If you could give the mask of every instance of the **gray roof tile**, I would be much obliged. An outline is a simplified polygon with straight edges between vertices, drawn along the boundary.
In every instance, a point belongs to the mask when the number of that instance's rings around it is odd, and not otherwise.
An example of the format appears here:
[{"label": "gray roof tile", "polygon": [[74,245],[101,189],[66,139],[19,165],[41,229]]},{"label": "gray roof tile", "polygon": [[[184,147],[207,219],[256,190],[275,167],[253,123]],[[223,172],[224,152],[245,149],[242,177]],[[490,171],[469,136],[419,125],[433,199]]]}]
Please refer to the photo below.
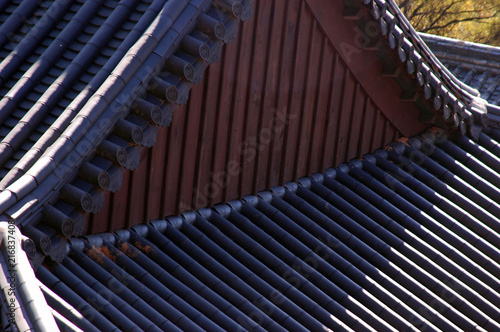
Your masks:
[{"label": "gray roof tile", "polygon": [[[107,153],[111,160],[105,163],[94,161],[103,171],[112,173],[113,191],[117,191],[122,181],[117,166],[133,169],[138,167],[139,150],[134,144],[150,147],[156,142],[157,125],[164,126],[170,123],[174,104],[185,104],[192,84],[200,81],[209,62],[200,58],[200,53],[189,54],[180,49],[184,36],[192,34],[191,40],[203,39],[203,43],[213,46],[213,40],[196,30],[197,16],[210,10],[212,3],[208,1],[109,1],[67,2],[56,14],[57,3],[46,3],[52,10],[45,13],[45,7],[38,7],[36,16],[50,16],[54,21],[39,31],[32,31],[33,25],[26,24],[18,35],[21,43],[10,45],[21,50],[16,61],[4,61],[1,74],[4,79],[5,96],[0,102],[2,106],[0,132],[5,132],[1,146],[5,149],[1,183],[2,188],[11,193],[8,186],[14,186],[19,201],[26,192],[17,190],[14,184],[24,173],[32,174],[41,188],[50,189],[43,179],[55,172],[61,183],[52,181],[59,189],[82,163],[90,158],[118,121],[138,124],[125,128],[129,133],[118,130],[122,136],[132,140],[119,147],[127,152],[127,161],[122,163]],[[145,89],[155,74],[165,75],[178,58],[187,70],[179,71],[169,83],[179,94],[170,100],[167,95],[155,100],[154,112],[139,112],[139,118],[130,108],[135,97],[150,101],[149,92]],[[58,188],[40,196],[40,205],[57,199]],[[210,14],[228,21],[230,16],[211,10]],[[1,207],[5,210],[11,207],[12,201],[8,198]],[[103,201],[98,200],[92,211],[97,212]],[[220,26],[225,23],[212,18],[212,23]],[[36,214],[28,218],[36,224]],[[155,115],[143,121],[140,117],[146,117]],[[171,67],[161,65],[166,61]],[[14,3],[9,9],[16,10]],[[174,24],[178,32],[171,29]],[[195,68],[195,76],[190,77]]]},{"label": "gray roof tile", "polygon": [[[141,145],[152,146],[156,139],[156,125],[166,125],[170,119],[147,119],[148,112],[131,112],[132,100],[157,101],[149,108],[165,110],[169,118],[173,104],[186,104],[191,84],[199,82],[206,66],[220,57],[221,41],[233,42],[241,18],[249,18],[252,1],[223,0],[213,1],[120,1],[110,1],[76,1],[49,31],[33,31],[25,20],[11,23],[22,25],[16,41],[4,49],[22,48],[21,57],[1,69],[4,96],[1,102],[0,131],[4,132],[2,146],[9,152],[2,154],[9,173],[0,172],[4,186],[0,196],[0,209],[24,225],[39,250],[52,259],[38,269],[38,277],[66,301],[50,295],[53,308],[67,308],[55,315],[60,327],[72,320],[81,327],[105,330],[149,328],[210,329],[251,329],[316,330],[325,326],[336,330],[363,329],[389,330],[429,328],[453,329],[498,328],[498,265],[493,259],[499,252],[496,228],[498,176],[485,176],[498,166],[492,153],[472,157],[449,141],[426,143],[416,138],[411,145],[380,153],[272,191],[204,211],[202,215],[195,212],[131,230],[73,241],[70,250],[63,238],[82,234],[86,217],[81,210],[98,212],[104,199],[103,189],[115,192],[120,188],[122,167],[135,169],[140,152],[131,134],[114,128],[116,123],[130,123],[141,132]],[[410,75],[414,73],[436,110],[447,109],[456,118],[455,127],[466,129],[465,120],[472,123],[473,109],[455,101],[462,95],[473,99],[474,90],[460,83],[434,60],[389,2],[366,1],[375,20],[388,23],[386,35]],[[204,59],[190,49],[179,50],[187,35],[208,45],[212,54]],[[157,74],[177,91],[177,97],[171,100],[148,84]],[[495,75],[470,73],[463,79],[473,85],[486,85]],[[131,158],[125,162],[101,149],[108,142]],[[26,34],[40,34],[37,44],[23,50]],[[118,146],[109,135],[118,131],[130,141]],[[37,7],[16,6],[28,18]],[[87,319],[75,320],[75,307]],[[495,99],[494,83],[486,92]],[[124,292],[109,287],[112,279]],[[39,7],[35,15],[41,16],[46,7]],[[484,66],[484,62],[473,61],[475,66]],[[478,138],[487,136],[477,131]]]},{"label": "gray roof tile", "polygon": [[[450,330],[499,329],[500,267],[495,258],[500,254],[495,184],[499,177],[498,131],[492,130],[487,134],[481,133],[479,143],[464,137],[449,139],[435,131],[392,146],[322,173],[226,204],[191,212],[108,234],[97,235],[71,241],[71,253],[61,262],[39,267],[37,276],[75,309],[91,305],[98,311],[101,304],[86,301],[77,295],[110,292],[106,304],[118,308],[124,300],[128,307],[140,302],[130,313],[138,327],[141,323],[139,311],[154,310],[151,321],[157,326],[167,320],[181,329],[207,328],[256,328],[256,324],[267,330],[314,330],[325,327],[337,330],[384,329],[435,329]],[[121,323],[101,313],[94,322],[104,319],[113,324]],[[60,292],[52,285],[56,282],[67,286]],[[81,283],[89,286],[84,290],[70,287]],[[91,316],[82,311],[86,322],[94,323]],[[75,325],[81,324],[71,315],[67,315]]]},{"label": "gray roof tile", "polygon": [[459,79],[479,91],[482,97],[492,104],[499,105],[500,89],[500,48],[491,46],[462,41],[454,39],[426,34],[420,34],[425,41],[443,64]]},{"label": "gray roof tile", "polygon": [[[17,53],[7,53],[8,58],[0,66],[4,95],[1,99],[0,132],[4,133],[0,147],[4,147],[0,184],[5,200],[0,203],[0,208],[13,214],[16,209],[26,211],[22,198],[36,190],[35,212],[26,214],[30,221],[16,221],[25,225],[33,223],[44,229],[56,242],[60,242],[39,217],[43,205],[48,203],[56,206],[60,188],[68,181],[87,183],[80,196],[90,195],[93,200],[89,211],[98,212],[105,196],[89,183],[73,176],[87,176],[79,170],[83,163],[99,168],[101,173],[110,175],[105,188],[114,192],[120,188],[122,181],[122,167],[132,170],[138,167],[141,149],[136,144],[151,148],[156,141],[157,125],[164,126],[170,123],[174,104],[185,104],[192,84],[187,79],[199,82],[209,62],[200,58],[199,54],[189,54],[179,48],[185,35],[192,34],[191,40],[203,39],[203,43],[214,45],[212,40],[196,30],[197,17],[211,8],[212,1],[168,1],[110,0],[65,2],[62,8],[56,0],[35,8],[36,21],[43,15],[50,18],[51,23],[34,32],[34,25],[24,24],[18,35],[18,42],[6,47],[7,51],[15,49]],[[147,111],[135,112],[130,108],[135,97],[149,102],[149,81],[156,75],[168,75],[168,68],[163,68],[163,62],[174,63],[177,58],[188,70],[179,71],[170,85],[178,92],[177,98],[168,99],[166,94],[154,102],[153,113]],[[121,136],[131,140],[117,147],[126,158],[117,159],[114,153],[103,153],[101,147],[119,121],[133,125],[117,130]],[[22,175],[36,178],[37,189],[22,182]],[[103,188],[103,182],[96,182],[95,177],[86,177],[88,181]],[[231,18],[212,10],[210,14],[226,20]],[[60,254],[57,248],[52,255],[58,259]],[[190,78],[194,65],[196,69],[195,78]],[[16,3],[5,10],[16,10]],[[219,26],[225,23],[212,19]],[[83,207],[76,203],[75,211]],[[67,213],[74,215],[73,211],[67,209]],[[76,212],[78,223],[82,220]],[[15,213],[21,220],[23,214]]]}]

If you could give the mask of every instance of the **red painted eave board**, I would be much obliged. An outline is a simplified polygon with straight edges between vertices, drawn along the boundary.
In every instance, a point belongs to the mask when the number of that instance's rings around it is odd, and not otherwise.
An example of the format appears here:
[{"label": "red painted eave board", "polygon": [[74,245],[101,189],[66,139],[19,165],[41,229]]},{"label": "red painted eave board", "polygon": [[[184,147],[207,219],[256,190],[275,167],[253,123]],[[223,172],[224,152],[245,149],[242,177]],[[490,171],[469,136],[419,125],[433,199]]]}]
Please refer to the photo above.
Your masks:
[{"label": "red painted eave board", "polygon": [[423,131],[429,125],[419,121],[418,117],[420,113],[416,106],[409,102],[400,100],[401,89],[392,78],[382,76],[382,64],[373,51],[365,50],[357,46],[356,38],[360,36],[357,26],[351,21],[345,20],[342,15],[344,8],[342,1],[305,0],[317,20],[328,37],[358,81],[378,107],[400,132],[407,136]]}]

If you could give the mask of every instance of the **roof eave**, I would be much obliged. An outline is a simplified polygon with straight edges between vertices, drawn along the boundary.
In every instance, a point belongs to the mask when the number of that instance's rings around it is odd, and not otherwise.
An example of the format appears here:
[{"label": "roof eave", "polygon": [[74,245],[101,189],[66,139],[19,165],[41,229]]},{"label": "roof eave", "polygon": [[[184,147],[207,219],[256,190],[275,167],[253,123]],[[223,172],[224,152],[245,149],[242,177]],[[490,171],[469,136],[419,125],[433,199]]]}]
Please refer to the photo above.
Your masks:
[{"label": "roof eave", "polygon": [[[253,13],[253,0],[227,2],[220,0],[178,0],[166,2],[150,24],[116,63],[106,67],[108,71],[98,88],[81,108],[76,108],[71,121],[53,131],[61,134],[29,168],[13,177],[6,188],[0,189],[0,218],[22,226],[29,236],[34,236],[39,254],[48,255],[57,261],[65,256],[65,245],[50,246],[51,241],[60,244],[67,238],[81,235],[84,231],[87,213],[99,212],[105,198],[103,192],[120,190],[123,170],[134,170],[139,166],[141,150],[155,145],[157,127],[169,126],[174,106],[187,103],[190,88],[201,81],[204,71],[210,64],[219,60],[222,44],[232,42],[236,38],[239,22],[249,20]],[[109,135],[121,136],[116,130],[125,121],[131,129],[123,147],[108,141]],[[178,85],[164,81],[160,87],[156,76],[163,71],[177,78]],[[67,216],[53,206],[62,199],[75,209]],[[77,179],[81,179],[92,186],[89,193],[71,185]],[[195,38],[189,35],[193,32],[202,32],[203,37],[191,46],[185,44]],[[194,64],[176,56],[181,50],[193,58]],[[149,95],[161,101],[160,106],[146,99]],[[107,166],[102,169],[96,159],[105,160]],[[174,87],[175,96],[169,95],[167,87]],[[48,226],[48,232],[37,229],[39,225]]]},{"label": "roof eave", "polygon": [[485,107],[478,109],[477,104],[486,104],[485,100],[481,98],[478,91],[457,79],[440,61],[410,24],[394,0],[369,0],[361,2],[369,12],[369,19],[376,23],[382,37],[386,39],[389,51],[394,53],[396,58],[400,60],[405,70],[405,74],[412,81],[416,81],[416,91],[425,97],[431,114],[435,114],[435,120],[436,125],[447,127],[450,131],[456,131],[463,135],[467,134],[476,139],[481,130],[489,125],[485,114],[489,110]]}]

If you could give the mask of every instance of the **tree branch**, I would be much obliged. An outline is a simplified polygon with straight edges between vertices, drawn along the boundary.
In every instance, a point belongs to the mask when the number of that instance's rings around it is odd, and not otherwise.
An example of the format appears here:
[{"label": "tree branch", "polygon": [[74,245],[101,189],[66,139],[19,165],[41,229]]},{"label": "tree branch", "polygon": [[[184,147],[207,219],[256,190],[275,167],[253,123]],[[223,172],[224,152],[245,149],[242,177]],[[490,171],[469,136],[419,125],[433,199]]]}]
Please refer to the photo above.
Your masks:
[{"label": "tree branch", "polygon": [[411,0],[404,0],[400,3],[399,8],[402,9],[405,15],[406,16],[407,16],[410,5],[410,1],[413,1]]},{"label": "tree branch", "polygon": [[450,21],[443,25],[423,28],[421,31],[425,33],[431,30],[437,30],[446,28],[450,26],[451,25],[457,24],[463,22],[472,21],[476,21],[485,20],[494,17],[494,14],[493,16],[481,17],[474,17],[459,19],[455,19]]},{"label": "tree branch", "polygon": [[408,17],[408,19],[413,19],[411,18],[415,17],[415,13],[416,13],[425,5],[425,1],[423,2],[422,2],[413,10],[411,12]]},{"label": "tree branch", "polygon": [[459,1],[457,2],[453,2],[445,8],[437,18],[429,24],[429,27],[432,27],[446,15],[447,15],[448,10],[454,6],[454,5],[459,3],[463,1]]}]

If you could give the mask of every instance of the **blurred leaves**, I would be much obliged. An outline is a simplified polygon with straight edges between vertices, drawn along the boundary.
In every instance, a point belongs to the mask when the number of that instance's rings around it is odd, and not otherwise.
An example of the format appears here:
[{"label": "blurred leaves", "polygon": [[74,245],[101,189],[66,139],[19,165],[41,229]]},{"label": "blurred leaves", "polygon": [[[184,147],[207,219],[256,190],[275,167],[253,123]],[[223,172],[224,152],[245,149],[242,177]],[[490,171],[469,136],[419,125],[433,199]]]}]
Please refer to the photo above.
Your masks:
[{"label": "blurred leaves", "polygon": [[450,37],[474,42],[500,46],[500,0],[400,0],[395,0],[398,5],[417,31]]}]

